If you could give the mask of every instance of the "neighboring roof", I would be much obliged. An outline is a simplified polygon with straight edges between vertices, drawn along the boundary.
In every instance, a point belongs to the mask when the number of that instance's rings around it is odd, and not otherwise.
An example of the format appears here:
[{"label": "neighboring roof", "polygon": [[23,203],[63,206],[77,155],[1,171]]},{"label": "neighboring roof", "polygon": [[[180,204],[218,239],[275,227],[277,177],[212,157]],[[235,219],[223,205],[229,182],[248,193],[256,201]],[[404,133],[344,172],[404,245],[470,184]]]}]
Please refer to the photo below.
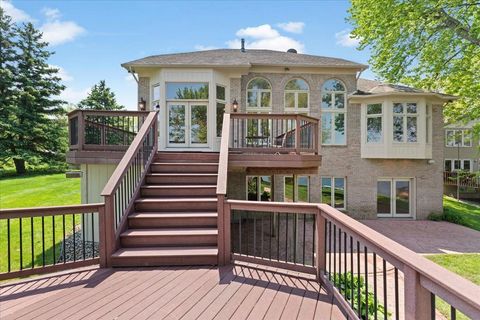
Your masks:
[{"label": "neighboring roof", "polygon": [[454,129],[458,128],[459,129],[470,129],[474,127],[475,125],[480,124],[480,119],[475,119],[477,120],[472,120],[467,123],[459,123],[449,124],[445,126],[445,128]]},{"label": "neighboring roof", "polygon": [[314,67],[345,68],[355,68],[361,70],[365,70],[368,66],[343,59],[303,54],[279,51],[267,50],[253,50],[248,49],[243,52],[238,49],[218,49],[183,53],[155,55],[121,64],[126,68],[132,67],[171,66],[185,66],[208,67],[249,67],[257,65],[269,66]]},{"label": "neighboring roof", "polygon": [[378,81],[359,78],[357,84],[357,91],[350,95],[350,97],[362,98],[383,96],[390,95],[406,94],[409,95],[420,95],[435,96],[441,99],[446,100],[455,100],[459,98],[456,96],[415,88],[408,86],[395,84],[385,83]]}]

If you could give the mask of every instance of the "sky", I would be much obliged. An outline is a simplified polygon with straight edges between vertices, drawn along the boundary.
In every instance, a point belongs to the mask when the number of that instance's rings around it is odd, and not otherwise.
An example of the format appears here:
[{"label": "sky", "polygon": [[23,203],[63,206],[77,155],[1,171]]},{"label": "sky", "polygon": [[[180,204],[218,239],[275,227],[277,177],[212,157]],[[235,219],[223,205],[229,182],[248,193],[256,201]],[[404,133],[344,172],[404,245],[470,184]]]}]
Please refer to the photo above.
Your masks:
[{"label": "sky", "polygon": [[[138,1],[44,1],[0,0],[0,6],[18,23],[31,22],[43,32],[43,39],[50,43],[49,49],[55,52],[48,63],[59,68],[62,80],[67,87],[60,97],[70,103],[77,103],[86,96],[92,86],[102,80],[115,92],[118,102],[130,109],[135,109],[137,105],[136,81],[119,64],[151,55],[221,48],[240,48],[240,38],[246,38],[246,49],[269,49],[285,51],[292,47],[302,53],[342,58],[368,65],[369,52],[357,50],[358,41],[349,37],[351,27],[346,21],[349,5],[348,0],[329,1],[325,0],[311,1]],[[361,77],[373,79],[375,75],[367,69]]]}]

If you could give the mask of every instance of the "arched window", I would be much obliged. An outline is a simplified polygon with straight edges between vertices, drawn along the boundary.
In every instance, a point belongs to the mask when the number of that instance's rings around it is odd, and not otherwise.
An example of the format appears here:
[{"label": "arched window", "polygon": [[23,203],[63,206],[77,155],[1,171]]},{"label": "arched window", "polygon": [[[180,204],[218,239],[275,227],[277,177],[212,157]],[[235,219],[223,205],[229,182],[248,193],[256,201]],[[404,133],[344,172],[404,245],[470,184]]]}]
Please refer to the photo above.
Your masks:
[{"label": "arched window", "polygon": [[265,110],[267,111],[271,109],[271,85],[266,79],[262,78],[254,78],[248,83],[247,88],[247,109],[256,109],[257,111],[261,111]]},{"label": "arched window", "polygon": [[322,87],[322,100],[321,104],[322,120],[321,127],[322,125],[322,144],[329,145],[346,145],[346,90],[344,84],[340,81],[336,79],[330,79],[325,82]]},{"label": "arched window", "polygon": [[284,99],[285,107],[285,111],[304,112],[308,113],[309,105],[309,89],[308,85],[305,80],[299,79],[293,79],[288,82],[285,87]]}]

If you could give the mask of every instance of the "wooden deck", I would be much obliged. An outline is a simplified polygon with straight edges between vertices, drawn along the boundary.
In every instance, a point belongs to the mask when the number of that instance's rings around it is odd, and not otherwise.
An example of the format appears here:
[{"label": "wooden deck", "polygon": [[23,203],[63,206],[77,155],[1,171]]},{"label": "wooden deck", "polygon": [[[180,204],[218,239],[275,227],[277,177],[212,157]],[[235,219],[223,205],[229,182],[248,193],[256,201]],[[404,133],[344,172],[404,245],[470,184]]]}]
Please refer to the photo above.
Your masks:
[{"label": "wooden deck", "polygon": [[14,319],[179,319],[345,319],[332,296],[319,286],[311,275],[247,264],[238,264],[221,268],[213,267],[184,267],[109,269],[89,269],[59,274],[0,286],[0,316],[1,320]]}]

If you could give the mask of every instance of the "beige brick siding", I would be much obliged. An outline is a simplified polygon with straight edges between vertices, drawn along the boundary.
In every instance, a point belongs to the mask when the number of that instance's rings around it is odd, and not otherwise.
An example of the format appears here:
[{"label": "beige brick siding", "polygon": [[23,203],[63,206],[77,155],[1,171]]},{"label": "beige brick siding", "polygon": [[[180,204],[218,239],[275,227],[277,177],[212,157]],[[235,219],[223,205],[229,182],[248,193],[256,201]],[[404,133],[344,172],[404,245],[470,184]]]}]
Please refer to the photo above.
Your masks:
[{"label": "beige brick siding", "polygon": [[140,100],[142,97],[146,102],[147,109],[151,108],[150,99],[150,78],[148,77],[141,77],[139,78],[138,89],[138,97],[137,101],[141,101]]}]

